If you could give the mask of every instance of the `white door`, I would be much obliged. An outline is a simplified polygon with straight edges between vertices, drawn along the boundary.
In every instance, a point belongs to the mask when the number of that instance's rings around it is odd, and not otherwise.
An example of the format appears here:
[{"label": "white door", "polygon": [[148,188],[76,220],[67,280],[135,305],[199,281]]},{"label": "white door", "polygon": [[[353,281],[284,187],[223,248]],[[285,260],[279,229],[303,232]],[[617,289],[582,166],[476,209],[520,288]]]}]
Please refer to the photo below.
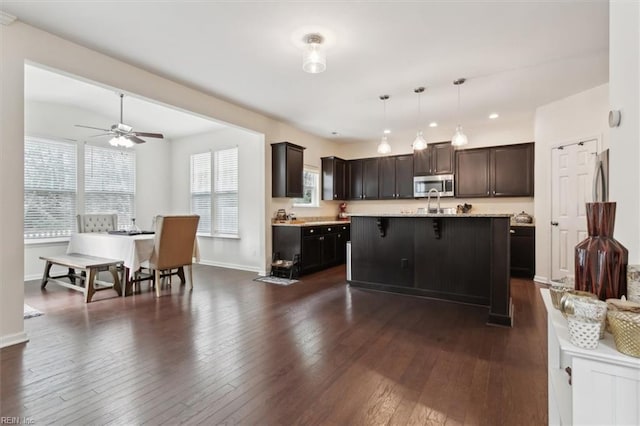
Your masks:
[{"label": "white door", "polygon": [[592,190],[595,162],[597,150],[597,140],[594,139],[552,149],[551,228],[551,262],[552,266],[551,279],[557,279],[567,276],[574,277],[574,258],[575,246],[587,237],[587,225],[585,211],[585,202],[592,202]]}]

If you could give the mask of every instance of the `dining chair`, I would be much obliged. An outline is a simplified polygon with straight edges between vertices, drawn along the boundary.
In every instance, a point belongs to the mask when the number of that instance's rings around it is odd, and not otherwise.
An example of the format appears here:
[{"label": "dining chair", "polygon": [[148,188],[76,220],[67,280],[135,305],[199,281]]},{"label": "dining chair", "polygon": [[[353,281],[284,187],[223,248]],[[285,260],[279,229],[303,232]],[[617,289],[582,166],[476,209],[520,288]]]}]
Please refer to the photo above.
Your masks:
[{"label": "dining chair", "polygon": [[189,275],[189,284],[191,291],[193,287],[192,265],[197,228],[200,216],[196,215],[186,215],[182,216],[157,216],[155,222],[155,235],[154,248],[148,265],[154,272],[156,296],[160,297],[161,278],[177,274],[184,274],[184,267],[188,267]]},{"label": "dining chair", "polygon": [[79,233],[104,232],[118,230],[118,225],[117,214],[111,214],[100,213],[96,214],[77,214],[77,227]]}]

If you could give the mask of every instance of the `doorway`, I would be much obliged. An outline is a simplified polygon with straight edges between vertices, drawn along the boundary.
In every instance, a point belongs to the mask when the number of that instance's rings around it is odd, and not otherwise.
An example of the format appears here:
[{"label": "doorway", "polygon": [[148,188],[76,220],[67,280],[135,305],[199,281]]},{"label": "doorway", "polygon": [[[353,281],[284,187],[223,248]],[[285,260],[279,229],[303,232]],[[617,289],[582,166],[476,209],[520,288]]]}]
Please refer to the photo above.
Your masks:
[{"label": "doorway", "polygon": [[551,157],[551,251],[551,277],[553,281],[566,277],[574,277],[574,254],[575,246],[587,236],[587,224],[585,210],[585,203],[592,201],[592,190],[595,162],[599,140],[595,138],[552,148]]}]

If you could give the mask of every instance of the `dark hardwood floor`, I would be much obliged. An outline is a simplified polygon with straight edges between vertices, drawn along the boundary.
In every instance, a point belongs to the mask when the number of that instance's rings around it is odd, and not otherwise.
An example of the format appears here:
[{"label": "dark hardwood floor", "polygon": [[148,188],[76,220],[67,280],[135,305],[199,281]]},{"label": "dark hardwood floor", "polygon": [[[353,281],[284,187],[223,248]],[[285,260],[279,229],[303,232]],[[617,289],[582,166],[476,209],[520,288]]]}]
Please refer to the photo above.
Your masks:
[{"label": "dark hardwood floor", "polygon": [[30,342],[0,350],[0,416],[28,417],[38,424],[337,424],[469,424],[492,425],[547,424],[546,327],[544,308],[533,281],[512,279],[512,295],[515,307],[515,326],[510,329],[486,326],[487,309],[476,307],[349,288],[344,281],[344,266],[302,277],[302,282],[286,287],[256,282],[254,273],[195,265],[195,289],[191,293],[175,283],[170,295],[156,299],[143,283],[143,293],[123,299],[108,291],[97,293],[93,303],[85,304],[81,294],[51,283],[43,293],[36,281],[25,284],[25,302],[46,314],[24,321]]}]

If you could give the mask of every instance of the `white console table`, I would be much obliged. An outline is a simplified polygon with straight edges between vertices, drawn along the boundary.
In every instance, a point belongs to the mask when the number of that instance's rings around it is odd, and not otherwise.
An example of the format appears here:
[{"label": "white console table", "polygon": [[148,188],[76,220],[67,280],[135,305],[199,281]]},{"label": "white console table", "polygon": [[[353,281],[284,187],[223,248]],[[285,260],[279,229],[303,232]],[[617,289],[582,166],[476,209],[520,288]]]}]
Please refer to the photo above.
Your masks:
[{"label": "white console table", "polygon": [[[640,425],[640,358],[631,357],[617,351],[611,334],[605,332],[605,339],[600,341],[598,348],[593,350],[585,349],[572,345],[569,338],[567,321],[558,309],[553,307],[548,289],[541,289],[541,294],[547,311],[548,325],[548,416],[550,425]],[[571,386],[569,382],[570,377],[566,370],[568,366],[571,370]]]}]

